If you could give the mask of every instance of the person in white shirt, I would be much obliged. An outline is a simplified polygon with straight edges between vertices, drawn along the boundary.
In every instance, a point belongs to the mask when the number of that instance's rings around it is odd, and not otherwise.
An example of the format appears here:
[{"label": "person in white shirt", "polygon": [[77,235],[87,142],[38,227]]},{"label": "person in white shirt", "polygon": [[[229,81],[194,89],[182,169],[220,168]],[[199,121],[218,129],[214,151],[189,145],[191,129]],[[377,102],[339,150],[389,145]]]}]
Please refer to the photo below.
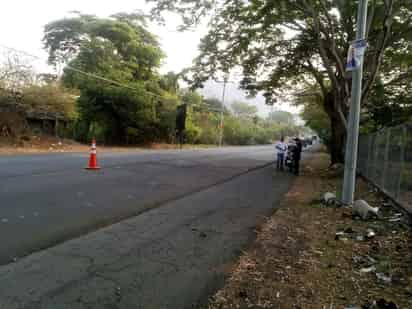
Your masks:
[{"label": "person in white shirt", "polygon": [[282,137],[276,144],[275,148],[277,152],[277,169],[282,170],[284,169],[284,164],[285,154],[287,150],[287,146],[285,142],[284,141],[284,137]]}]

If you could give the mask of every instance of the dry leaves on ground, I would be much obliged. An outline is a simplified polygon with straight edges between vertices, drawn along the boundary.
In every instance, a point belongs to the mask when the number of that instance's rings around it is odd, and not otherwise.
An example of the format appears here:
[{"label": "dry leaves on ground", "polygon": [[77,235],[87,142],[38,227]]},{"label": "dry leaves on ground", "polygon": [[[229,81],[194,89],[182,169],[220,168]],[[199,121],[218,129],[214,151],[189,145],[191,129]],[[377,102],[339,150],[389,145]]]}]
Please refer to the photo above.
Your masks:
[{"label": "dry leaves on ground", "polygon": [[[355,220],[350,209],[321,206],[319,197],[326,191],[338,191],[340,184],[339,175],[328,171],[328,156],[324,153],[317,153],[310,162],[306,162],[303,175],[297,178],[291,190],[285,197],[280,208],[261,229],[252,248],[242,256],[226,285],[210,301],[209,308],[328,308],[412,308],[412,234],[404,215],[399,215],[399,211],[360,179],[357,195],[373,205],[381,206],[382,218],[368,221]],[[376,235],[367,236],[371,229]],[[399,216],[401,220],[390,220]]]}]

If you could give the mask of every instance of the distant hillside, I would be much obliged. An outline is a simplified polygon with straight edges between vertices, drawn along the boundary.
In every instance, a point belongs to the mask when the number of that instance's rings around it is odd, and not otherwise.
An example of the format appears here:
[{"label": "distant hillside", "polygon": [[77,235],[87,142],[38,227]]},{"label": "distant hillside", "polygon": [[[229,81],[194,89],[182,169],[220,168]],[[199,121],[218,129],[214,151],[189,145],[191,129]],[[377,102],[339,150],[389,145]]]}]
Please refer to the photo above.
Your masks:
[{"label": "distant hillside", "polygon": [[[259,115],[263,117],[268,115],[272,108],[266,105],[263,96],[259,95],[255,98],[247,98],[246,93],[242,90],[238,89],[238,84],[228,83],[226,87],[226,92],[225,105],[230,106],[232,102],[236,101],[240,101],[255,105],[258,107]],[[204,84],[204,88],[198,90],[198,92],[206,98],[218,98],[220,101],[222,97],[223,84],[212,81],[209,81]]]}]

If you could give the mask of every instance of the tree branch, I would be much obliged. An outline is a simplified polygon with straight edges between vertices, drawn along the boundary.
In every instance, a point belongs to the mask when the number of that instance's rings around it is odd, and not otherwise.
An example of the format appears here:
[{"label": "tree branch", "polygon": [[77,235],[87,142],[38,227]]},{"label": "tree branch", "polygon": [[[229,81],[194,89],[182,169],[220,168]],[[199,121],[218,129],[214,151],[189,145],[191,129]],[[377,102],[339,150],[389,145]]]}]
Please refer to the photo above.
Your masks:
[{"label": "tree branch", "polygon": [[367,20],[367,24],[366,33],[365,39],[368,39],[369,35],[372,25],[375,15],[376,4],[376,0],[373,0],[371,6],[371,10],[370,8],[369,15]]},{"label": "tree branch", "polygon": [[328,92],[322,75],[314,66],[309,59],[307,62],[307,66],[302,66],[305,68],[312,74],[319,85],[321,89],[324,96],[326,96],[327,92]]},{"label": "tree branch", "polygon": [[319,45],[319,50],[321,58],[328,73],[328,75],[333,85],[332,89],[338,92],[339,94],[340,89],[340,85],[337,79],[335,74],[332,69],[332,66],[328,57],[324,43],[324,42],[321,37],[321,32],[322,34],[321,27],[319,17],[312,6],[310,6],[306,0],[302,0],[302,2],[306,8],[306,12],[307,12],[313,17],[314,21],[314,30],[316,34],[318,43]]},{"label": "tree branch", "polygon": [[375,81],[382,63],[382,59],[387,45],[387,42],[391,34],[391,30],[393,6],[393,0],[384,0],[385,4],[386,12],[383,22],[382,38],[373,59],[372,66],[371,75],[365,84],[362,91],[362,100],[368,96]]},{"label": "tree branch", "polygon": [[336,108],[342,123],[346,130],[347,130],[348,127],[347,120],[342,109],[342,105],[340,104],[336,104],[336,103],[335,101],[335,106]]},{"label": "tree branch", "polygon": [[396,84],[400,82],[406,80],[404,79],[408,79],[412,77],[412,69],[409,69],[409,70],[405,72],[400,74],[398,77],[394,78],[386,83],[385,82],[384,87],[391,86]]},{"label": "tree branch", "polygon": [[[335,38],[336,34],[335,26],[331,17],[326,7],[325,3],[321,0],[320,3],[326,17],[328,24],[330,30],[331,28],[331,34],[327,33],[328,32],[322,31],[327,35],[329,39],[331,44],[330,51],[335,60],[337,65],[337,69],[341,78],[345,78],[345,70],[344,61],[338,51],[336,42]],[[349,95],[349,86],[348,88],[346,81],[345,83],[345,95]],[[321,25],[319,21],[319,25],[321,28]]]}]

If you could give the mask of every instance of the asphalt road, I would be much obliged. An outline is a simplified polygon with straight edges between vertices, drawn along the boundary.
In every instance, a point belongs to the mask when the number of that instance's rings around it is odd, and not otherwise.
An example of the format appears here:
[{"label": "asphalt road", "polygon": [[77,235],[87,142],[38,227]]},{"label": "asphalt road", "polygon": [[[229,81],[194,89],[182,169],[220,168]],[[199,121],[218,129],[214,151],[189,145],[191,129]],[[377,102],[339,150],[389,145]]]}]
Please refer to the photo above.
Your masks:
[{"label": "asphalt road", "polygon": [[[0,268],[0,308],[51,308],[55,309],[112,308],[198,308],[214,290],[222,284],[227,275],[228,267],[255,236],[254,228],[277,207],[279,201],[290,186],[294,177],[287,173],[277,173],[273,167],[273,146],[171,151],[149,151],[130,153],[99,154],[102,170],[95,172],[83,170],[88,155],[68,154],[0,157],[0,257],[3,264]],[[17,263],[8,263],[17,257]],[[40,248],[50,248],[36,253]]]},{"label": "asphalt road", "polygon": [[273,147],[237,147],[219,149],[172,151],[145,151],[129,153],[116,153],[100,154],[98,158],[103,170],[97,171],[87,171],[83,169],[87,161],[87,154],[62,154],[15,156],[0,156],[0,246],[0,264],[4,264],[31,253],[123,219],[143,212],[149,209],[229,180],[238,175],[273,161]]}]

